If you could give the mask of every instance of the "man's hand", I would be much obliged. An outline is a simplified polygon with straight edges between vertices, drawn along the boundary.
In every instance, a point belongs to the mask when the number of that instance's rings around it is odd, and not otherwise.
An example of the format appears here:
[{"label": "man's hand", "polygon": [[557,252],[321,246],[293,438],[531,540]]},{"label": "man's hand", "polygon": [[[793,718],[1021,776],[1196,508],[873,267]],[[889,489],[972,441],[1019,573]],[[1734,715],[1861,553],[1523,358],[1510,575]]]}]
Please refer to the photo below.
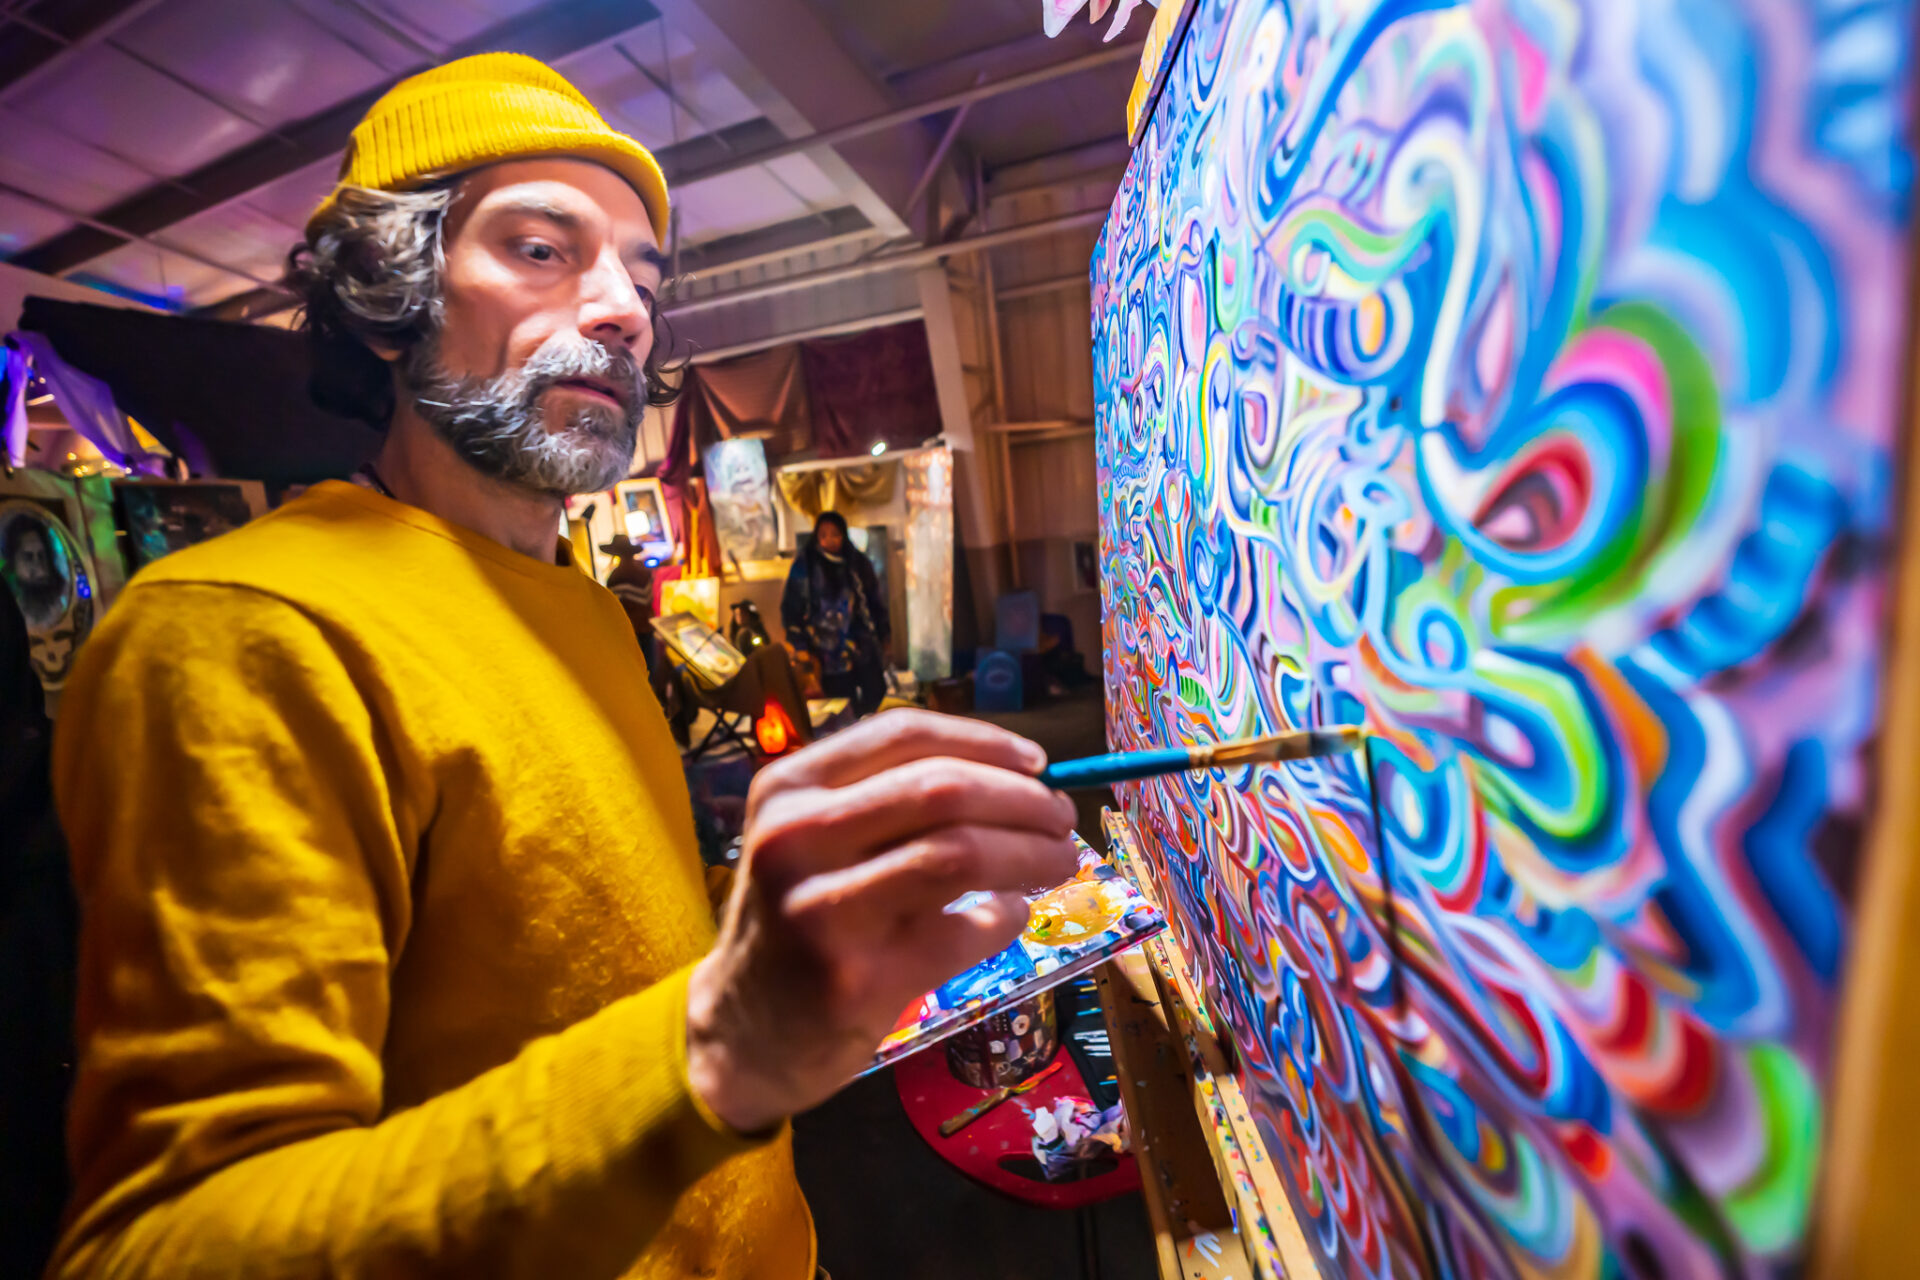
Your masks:
[{"label": "man's hand", "polygon": [[[1023,892],[1059,884],[1074,873],[1073,803],[1035,780],[1046,759],[1036,744],[988,724],[916,710],[898,710],[876,717],[762,770],[749,792],[743,859],[716,948],[694,970],[689,993],[688,1050],[692,1086],[715,1114],[740,1131],[754,1132],[826,1099],[867,1064],[904,1009],[925,992],[1013,942],[1028,921]],[[945,906],[975,889],[995,895],[970,911],[946,915]]]}]

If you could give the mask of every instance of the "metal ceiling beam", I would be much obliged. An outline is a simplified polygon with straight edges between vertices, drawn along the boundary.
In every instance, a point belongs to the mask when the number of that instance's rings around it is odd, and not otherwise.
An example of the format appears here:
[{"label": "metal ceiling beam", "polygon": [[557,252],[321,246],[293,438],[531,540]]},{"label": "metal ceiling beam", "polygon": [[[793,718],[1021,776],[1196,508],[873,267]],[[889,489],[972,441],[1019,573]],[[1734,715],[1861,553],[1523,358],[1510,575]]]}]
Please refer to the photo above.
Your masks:
[{"label": "metal ceiling beam", "polygon": [[688,362],[695,365],[708,364],[793,343],[829,337],[850,335],[924,318],[924,309],[917,306],[907,309],[815,326],[713,349],[695,349]]},{"label": "metal ceiling beam", "polygon": [[339,24],[314,9],[345,11],[366,24],[383,37],[399,45],[415,58],[429,60],[435,57],[435,50],[399,24],[387,13],[371,6],[363,0],[293,0],[294,5],[323,26],[331,35],[347,44],[373,65],[386,65],[383,59],[340,28]]},{"label": "metal ceiling beam", "polygon": [[1092,288],[1089,273],[1082,272],[1073,275],[1057,277],[1002,289],[998,293],[998,300],[1003,303],[1058,292]]},{"label": "metal ceiling beam", "polygon": [[[711,139],[728,155],[735,155],[742,149],[734,144],[724,132],[716,130],[698,110],[683,100],[672,83],[671,63],[666,55],[664,30],[662,26],[662,48],[663,68],[667,73],[665,79],[657,74],[623,44],[615,44],[616,50],[632,68],[650,83],[666,98],[669,106],[673,137],[676,144],[681,141],[679,118],[683,114],[697,126],[697,136]],[[812,207],[780,174],[769,171],[769,175],[801,208]],[[674,239],[673,252],[677,253],[678,210],[673,215],[676,220],[672,232]]]},{"label": "metal ceiling beam", "polygon": [[997,200],[1010,195],[1083,181],[1112,180],[1116,184],[1131,158],[1132,148],[1123,134],[997,165],[986,174],[988,200]]},{"label": "metal ceiling beam", "polygon": [[47,14],[28,14],[26,5],[18,6],[0,15],[0,36],[0,93],[9,94],[24,90],[53,74],[76,53],[105,39],[153,9],[162,0],[83,0],[79,3],[49,6]]},{"label": "metal ceiling beam", "polygon": [[824,286],[883,272],[921,267],[952,256],[981,251],[1102,223],[1108,214],[1106,209],[1093,209],[998,230],[926,247],[773,280],[669,305],[665,313],[671,318],[743,302]]},{"label": "metal ceiling beam", "polygon": [[683,250],[681,277],[709,277],[738,272],[783,261],[803,253],[818,253],[852,242],[872,239],[879,234],[854,207],[848,205],[817,216],[809,216],[710,241]]},{"label": "metal ceiling beam", "polygon": [[190,249],[166,243],[145,235],[134,235],[90,216],[4,182],[0,182],[0,193],[35,204],[83,225],[114,236],[128,236],[133,240],[146,244],[160,251],[172,254],[239,278],[250,280],[263,289],[284,293],[275,283],[246,270],[210,258]]},{"label": "metal ceiling beam", "polygon": [[1106,47],[1089,28],[1074,28],[1074,34],[1055,39],[1047,38],[1036,25],[1012,40],[951,55],[888,75],[888,84],[903,100],[912,101],[969,87],[983,78],[994,78],[1056,63],[1064,58]]},{"label": "metal ceiling beam", "polygon": [[[1005,229],[1009,239],[996,232],[916,250],[899,240],[876,245],[872,254],[840,267],[790,276],[714,294],[689,296],[667,304],[666,315],[687,314],[758,296],[771,296],[899,267],[923,265],[929,260],[1029,238],[1099,224],[1105,211],[1090,209],[1042,222]],[[828,213],[831,232],[825,236],[799,237],[801,230],[817,232],[819,220],[807,218],[687,250],[690,272],[697,281],[785,261],[810,253],[823,252],[878,233],[875,228],[860,225],[859,215],[850,208]],[[200,309],[193,314],[209,318],[240,321],[260,319],[296,305],[283,293],[272,290],[251,290]],[[1000,298],[1027,296],[1025,290],[1004,290]],[[1085,277],[1073,278],[1085,285]]]},{"label": "metal ceiling beam", "polygon": [[960,105],[951,118],[941,138],[919,177],[908,199],[907,212],[912,214],[939,175],[947,155],[957,141],[974,104],[970,101]]},{"label": "metal ceiling beam", "polygon": [[1138,62],[1142,46],[1137,44],[1110,48],[940,96],[744,154],[697,169],[669,173],[670,181],[687,185],[821,147],[836,146],[952,109],[1119,62]]},{"label": "metal ceiling beam", "polygon": [[[13,257],[13,264],[54,276],[77,268],[135,238],[145,237],[243,196],[260,187],[341,151],[364,112],[401,76],[306,119],[281,128],[280,136],[252,142],[173,182],[152,186],[99,213],[99,222],[118,229],[117,234],[83,225],[59,234]],[[553,63],[605,44],[659,15],[650,0],[553,0],[541,8],[490,29],[446,52],[447,61],[474,52],[510,49]]]},{"label": "metal ceiling beam", "polygon": [[[840,42],[834,31],[807,0],[657,0],[669,29],[693,42],[706,62],[727,77],[786,138],[806,136],[886,111],[896,100]],[[931,140],[918,130],[903,130],[890,136],[867,138],[844,148],[816,150],[811,158],[854,206],[889,237],[907,234],[905,200],[931,149]],[[763,164],[764,148],[755,148],[755,157],[720,157],[717,163],[729,172]],[[684,180],[685,170],[669,170],[669,180]]]}]

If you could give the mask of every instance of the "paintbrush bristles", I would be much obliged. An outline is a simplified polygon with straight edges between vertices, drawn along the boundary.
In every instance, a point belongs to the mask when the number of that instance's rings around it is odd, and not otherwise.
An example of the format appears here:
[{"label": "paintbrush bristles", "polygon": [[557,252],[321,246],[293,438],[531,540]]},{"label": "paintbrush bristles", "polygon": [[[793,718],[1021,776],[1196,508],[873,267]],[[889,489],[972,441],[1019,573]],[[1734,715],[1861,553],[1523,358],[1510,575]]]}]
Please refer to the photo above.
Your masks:
[{"label": "paintbrush bristles", "polygon": [[1217,767],[1285,761],[1342,754],[1357,750],[1365,743],[1365,730],[1349,726],[1331,730],[1294,731],[1202,747],[1196,751],[1195,767]]}]

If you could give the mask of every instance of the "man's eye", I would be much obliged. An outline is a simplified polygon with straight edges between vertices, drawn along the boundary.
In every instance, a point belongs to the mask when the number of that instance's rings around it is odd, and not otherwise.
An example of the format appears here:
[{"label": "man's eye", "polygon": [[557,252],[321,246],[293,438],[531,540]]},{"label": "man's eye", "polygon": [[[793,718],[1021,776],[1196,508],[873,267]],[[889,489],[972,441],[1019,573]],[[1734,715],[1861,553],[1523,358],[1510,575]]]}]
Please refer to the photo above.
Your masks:
[{"label": "man's eye", "polygon": [[650,311],[655,308],[657,300],[655,291],[648,286],[636,283],[635,288],[638,295],[644,306]]},{"label": "man's eye", "polygon": [[557,260],[558,255],[553,246],[541,243],[530,243],[522,247],[523,254],[530,260],[543,263]]}]

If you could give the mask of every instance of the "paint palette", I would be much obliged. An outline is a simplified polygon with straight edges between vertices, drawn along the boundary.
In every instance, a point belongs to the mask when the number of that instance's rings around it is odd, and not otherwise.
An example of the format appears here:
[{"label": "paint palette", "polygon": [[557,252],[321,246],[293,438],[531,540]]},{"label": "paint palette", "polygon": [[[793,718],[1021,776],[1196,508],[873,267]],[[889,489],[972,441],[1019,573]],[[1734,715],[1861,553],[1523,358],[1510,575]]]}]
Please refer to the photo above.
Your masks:
[{"label": "paint palette", "polygon": [[[1165,930],[1166,920],[1126,877],[1076,836],[1081,858],[1077,875],[1065,884],[1031,898],[1030,925],[1013,944],[922,997],[905,1010],[864,1074],[909,1056],[1018,1003],[1065,982],[1114,955],[1145,942]],[[964,909],[964,898],[951,909]]]}]

